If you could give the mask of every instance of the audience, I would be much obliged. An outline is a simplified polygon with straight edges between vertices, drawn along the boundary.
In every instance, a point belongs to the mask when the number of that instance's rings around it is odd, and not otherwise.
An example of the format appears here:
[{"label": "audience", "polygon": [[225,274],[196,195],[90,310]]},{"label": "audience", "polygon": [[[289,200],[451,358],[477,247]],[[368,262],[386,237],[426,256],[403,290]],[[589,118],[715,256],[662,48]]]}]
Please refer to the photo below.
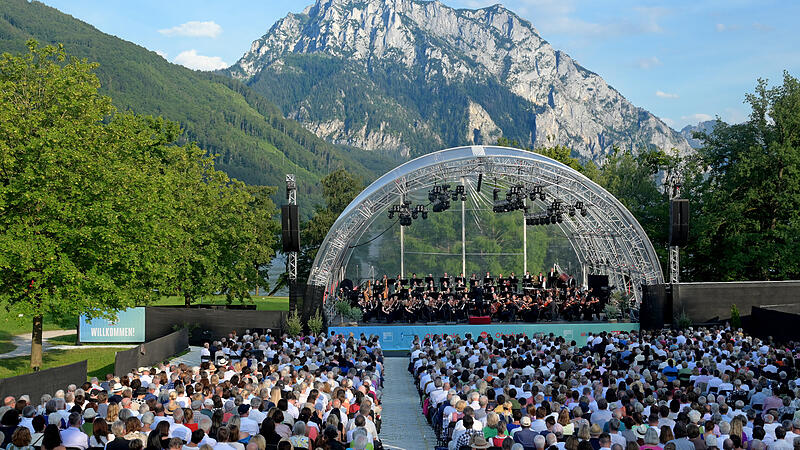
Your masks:
[{"label": "audience", "polygon": [[108,376],[104,383],[95,378],[79,386],[74,385],[42,397],[40,406],[30,405],[27,397],[5,397],[0,412],[0,450],[209,450],[344,449],[348,446],[365,450],[380,447],[381,392],[383,381],[383,356],[377,337],[335,335],[297,338],[248,332],[240,336],[235,333],[205,346],[205,356],[198,366],[160,364],[153,367],[142,367],[120,376]]},{"label": "audience", "polygon": [[453,450],[469,449],[476,429],[489,441],[489,448],[510,448],[560,450],[704,450],[713,449],[788,450],[800,447],[800,394],[799,348],[792,344],[783,346],[729,329],[719,327],[672,331],[588,334],[576,340],[551,335],[522,336],[452,336],[416,337],[412,345],[409,369],[415,378],[423,403],[423,413],[438,435],[439,444]]}]

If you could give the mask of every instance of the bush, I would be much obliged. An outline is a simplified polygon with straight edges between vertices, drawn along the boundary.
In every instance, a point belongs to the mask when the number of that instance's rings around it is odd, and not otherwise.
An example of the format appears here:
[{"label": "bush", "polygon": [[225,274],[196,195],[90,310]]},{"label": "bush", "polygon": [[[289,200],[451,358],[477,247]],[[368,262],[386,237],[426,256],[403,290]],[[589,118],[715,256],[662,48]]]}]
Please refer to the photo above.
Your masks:
[{"label": "bush", "polygon": [[731,318],[730,325],[731,323],[731,328],[735,330],[741,328],[742,323],[741,320],[740,313],[736,304],[731,304]]},{"label": "bush", "polygon": [[621,312],[619,308],[613,303],[609,302],[605,306],[603,310],[607,320],[613,319],[617,319],[621,316]]},{"label": "bush", "polygon": [[308,327],[310,331],[313,335],[319,335],[322,330],[324,325],[322,315],[318,309],[313,316],[309,319],[308,323]]},{"label": "bush", "polygon": [[302,332],[303,326],[299,314],[297,310],[290,313],[287,319],[286,324],[287,333],[292,337],[298,336]]},{"label": "bush", "polygon": [[685,311],[686,310],[682,310],[678,318],[677,319],[676,324],[678,329],[687,329],[693,325],[693,323],[691,319]]}]

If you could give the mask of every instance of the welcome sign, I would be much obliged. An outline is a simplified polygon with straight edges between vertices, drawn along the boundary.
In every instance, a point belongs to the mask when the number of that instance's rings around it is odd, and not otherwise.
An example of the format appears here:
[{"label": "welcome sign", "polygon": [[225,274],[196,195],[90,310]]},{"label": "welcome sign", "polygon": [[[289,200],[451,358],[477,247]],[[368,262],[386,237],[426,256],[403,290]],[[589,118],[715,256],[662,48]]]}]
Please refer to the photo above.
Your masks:
[{"label": "welcome sign", "polygon": [[531,337],[538,334],[548,334],[552,333],[557,336],[561,336],[568,340],[574,340],[580,344],[585,343],[586,336],[590,333],[599,333],[604,331],[610,333],[628,332],[639,329],[639,323],[599,323],[557,323],[535,324],[451,325],[393,325],[377,326],[329,327],[329,331],[346,334],[353,333],[356,337],[363,333],[367,336],[375,335],[379,337],[381,348],[388,351],[409,350],[415,336],[422,338],[446,335],[452,336],[457,335],[463,337],[468,333],[474,336],[485,336],[489,335],[495,338],[499,338],[505,335],[526,335]]},{"label": "welcome sign", "polygon": [[111,343],[122,342],[126,343],[141,342],[145,341],[145,307],[135,307],[118,312],[116,320],[112,320],[100,318],[89,319],[81,314],[79,322],[79,341],[87,343]]}]

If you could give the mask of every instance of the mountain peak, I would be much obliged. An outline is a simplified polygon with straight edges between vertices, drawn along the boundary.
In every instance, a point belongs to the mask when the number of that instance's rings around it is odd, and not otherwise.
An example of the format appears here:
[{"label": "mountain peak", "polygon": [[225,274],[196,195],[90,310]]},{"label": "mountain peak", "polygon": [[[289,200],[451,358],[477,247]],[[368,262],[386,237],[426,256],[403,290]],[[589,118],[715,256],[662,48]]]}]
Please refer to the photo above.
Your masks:
[{"label": "mountain peak", "polygon": [[[479,9],[453,9],[437,1],[409,0],[319,0],[300,14],[290,14],[276,23],[265,35],[253,42],[250,50],[227,73],[251,83],[277,83],[280,77],[303,77],[304,83],[316,84],[327,80],[315,80],[306,66],[326,57],[337,71],[329,75],[359,80],[372,91],[367,99],[343,98],[325,99],[333,104],[317,104],[310,97],[320,93],[298,93],[283,105],[285,113],[306,123],[315,132],[336,142],[368,148],[395,149],[415,154],[415,136],[421,133],[433,140],[425,145],[460,145],[488,139],[474,131],[489,130],[534,146],[565,144],[588,159],[601,159],[614,145],[631,150],[647,147],[690,149],[685,139],[653,115],[633,105],[596,74],[588,70],[541,38],[533,25],[499,4]],[[442,111],[432,111],[425,103],[424,95],[440,96]],[[447,127],[442,132],[442,122],[461,121],[465,129],[457,132]],[[412,124],[401,125],[405,131],[394,128],[387,114]],[[401,84],[414,93],[405,96],[393,91]],[[350,129],[352,123],[365,124],[366,128]],[[366,103],[353,110],[352,102]],[[323,70],[315,62],[313,71]],[[341,117],[358,113],[361,117]],[[347,90],[338,86],[339,95]],[[369,138],[370,133],[377,133],[379,137]]]}]

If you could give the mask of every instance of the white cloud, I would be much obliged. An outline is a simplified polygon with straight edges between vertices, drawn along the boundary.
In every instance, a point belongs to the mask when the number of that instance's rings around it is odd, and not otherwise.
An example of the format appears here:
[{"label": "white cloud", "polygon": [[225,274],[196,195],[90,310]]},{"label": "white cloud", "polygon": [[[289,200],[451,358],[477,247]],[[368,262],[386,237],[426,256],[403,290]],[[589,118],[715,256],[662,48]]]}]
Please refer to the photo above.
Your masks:
[{"label": "white cloud", "polygon": [[718,32],[723,32],[740,30],[738,29],[742,28],[738,25],[730,25],[721,23],[717,23],[715,26],[715,30]]},{"label": "white cloud", "polygon": [[216,38],[218,36],[222,33],[222,27],[213,21],[190,21],[183,24],[170,28],[158,30],[159,33],[168,36],[204,37]]},{"label": "white cloud", "polygon": [[677,94],[664,92],[660,90],[657,90],[655,94],[658,97],[668,99],[675,99],[679,98],[679,95]]},{"label": "white cloud", "polygon": [[155,50],[155,53],[162,57],[162,58],[167,59],[168,55],[167,53],[161,50]]},{"label": "white cloud", "polygon": [[696,113],[688,116],[681,116],[681,120],[695,124],[700,122],[712,120],[714,118],[708,114],[700,113]]},{"label": "white cloud", "polygon": [[767,24],[762,23],[758,22],[754,22],[753,24],[753,28],[758,31],[763,32],[769,32],[774,31],[775,28]]},{"label": "white cloud", "polygon": [[647,70],[652,68],[658,66],[662,65],[662,63],[657,57],[653,56],[654,57],[640,59],[636,64],[642,69]]},{"label": "white cloud", "polygon": [[174,62],[191,69],[208,71],[222,69],[228,66],[219,56],[206,56],[198,54],[195,49],[190,49],[192,50],[183,51],[175,57]]}]

